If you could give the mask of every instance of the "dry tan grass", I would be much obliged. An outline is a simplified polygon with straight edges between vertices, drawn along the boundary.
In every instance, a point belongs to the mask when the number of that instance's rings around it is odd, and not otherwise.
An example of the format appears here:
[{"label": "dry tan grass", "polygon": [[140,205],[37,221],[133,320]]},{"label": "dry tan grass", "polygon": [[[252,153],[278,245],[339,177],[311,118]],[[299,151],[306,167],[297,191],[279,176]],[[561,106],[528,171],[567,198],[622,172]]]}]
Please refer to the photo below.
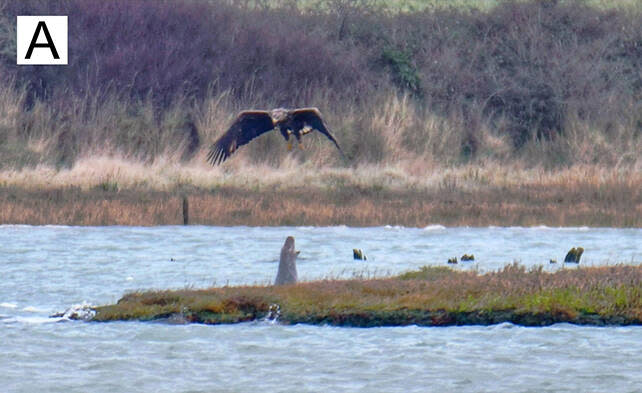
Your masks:
[{"label": "dry tan grass", "polygon": [[[642,140],[635,132],[635,124],[624,121],[607,132],[597,130],[571,116],[565,133],[552,141],[531,141],[517,154],[506,138],[483,123],[477,135],[478,155],[469,161],[462,160],[460,147],[467,131],[461,118],[427,113],[407,95],[385,92],[371,99],[366,107],[333,105],[320,89],[317,99],[326,119],[349,157],[358,157],[343,163],[335,148],[321,135],[305,137],[306,150],[287,153],[281,137],[272,132],[245,146],[221,167],[211,167],[204,161],[210,144],[224,130],[241,108],[226,92],[208,97],[194,118],[202,144],[191,159],[183,161],[181,144],[154,127],[153,111],[143,103],[136,117],[131,117],[125,104],[114,99],[99,104],[79,103],[78,115],[61,120],[39,103],[26,116],[22,111],[25,95],[12,89],[0,89],[0,201],[0,223],[63,224],[94,225],[108,224],[145,225],[182,223],[179,211],[183,194],[190,198],[192,223],[261,225],[328,224],[372,225],[396,224],[418,226],[434,223],[453,225],[549,225],[642,226]],[[159,126],[166,131],[179,122],[187,105],[178,103],[164,114]],[[123,148],[131,137],[138,136],[151,152],[145,158]],[[70,158],[70,166],[55,166],[52,151],[62,143]],[[69,142],[65,138],[66,128],[83,129],[83,138]],[[34,136],[19,135],[18,130],[26,123]],[[120,147],[111,143],[119,139]]]},{"label": "dry tan grass", "polygon": [[[241,157],[227,165],[219,167],[211,167],[204,161],[202,152],[192,162],[184,163],[172,158],[160,157],[150,164],[115,156],[94,156],[79,159],[71,168],[56,169],[46,165],[40,165],[34,168],[8,169],[0,170],[0,186],[37,190],[76,187],[87,190],[109,183],[117,184],[119,189],[131,189],[145,191],[171,191],[186,187],[209,189],[220,187],[232,187],[252,190],[264,188],[293,189],[304,187],[315,189],[333,189],[343,187],[375,188],[389,190],[432,190],[447,189],[469,191],[498,187],[538,186],[544,188],[585,188],[624,187],[634,189],[642,184],[642,171],[625,168],[606,168],[595,165],[580,165],[553,171],[537,167],[504,166],[497,163],[473,164],[454,167],[444,167],[405,160],[389,165],[362,164],[353,168],[319,167],[312,163],[298,163],[296,157],[286,157],[279,166],[249,163]],[[42,149],[42,145],[34,141],[32,149]],[[416,168],[424,164],[422,171]]]},{"label": "dry tan grass", "polygon": [[[623,118],[607,129],[599,129],[569,112],[564,133],[553,140],[532,140],[517,152],[506,133],[502,133],[480,120],[475,136],[476,152],[472,159],[462,155],[462,143],[469,135],[469,127],[459,114],[445,116],[425,111],[423,104],[407,95],[390,92],[381,92],[363,104],[339,105],[326,97],[322,88],[314,102],[324,113],[324,117],[350,159],[344,163],[333,146],[323,137],[315,133],[305,139],[306,151],[288,154],[280,137],[274,133],[266,134],[242,149],[220,169],[225,173],[238,172],[247,167],[247,172],[265,169],[283,169],[347,168],[372,167],[400,171],[411,177],[424,177],[436,169],[451,168],[458,171],[469,166],[515,172],[518,176],[536,174],[541,171],[564,171],[568,168],[583,167],[610,168],[603,171],[642,171],[642,162],[638,153],[642,148],[642,142],[637,132],[636,107],[632,106],[630,118]],[[210,145],[228,126],[242,107],[226,92],[208,96],[198,108],[179,100],[156,121],[150,102],[128,103],[113,97],[100,103],[90,98],[78,99],[68,113],[62,116],[38,103],[27,114],[24,109],[25,92],[0,87],[0,142],[16,151],[0,160],[0,168],[6,171],[14,168],[52,167],[57,160],[72,165],[76,173],[81,173],[83,165],[107,166],[101,171],[106,172],[116,166],[132,166],[130,173],[139,171],[141,161],[148,165],[154,179],[155,168],[165,170],[174,163],[181,163],[183,171],[194,173],[204,167],[204,158]],[[201,144],[194,157],[188,162],[181,161],[185,143],[176,132],[186,112],[190,112],[198,131]],[[29,160],[19,159],[27,154],[20,150],[32,152],[35,158]],[[83,130],[72,137],[69,130]],[[167,181],[161,180],[157,187],[164,187]],[[0,178],[8,178],[11,174],[3,173]],[[29,135],[25,135],[20,129],[28,129]],[[67,171],[60,179],[70,175]]]},{"label": "dry tan grass", "polygon": [[[0,223],[91,225],[153,225],[182,223],[182,198],[186,197],[190,206],[190,223],[218,225],[332,225],[343,224],[361,226],[392,224],[421,227],[431,224],[484,226],[489,225],[613,226],[624,227],[642,227],[642,182],[639,177],[604,173],[583,168],[555,174],[537,173],[520,178],[509,172],[482,170],[478,168],[447,170],[433,178],[409,178],[402,172],[391,169],[365,168],[363,172],[344,170],[324,170],[313,174],[301,175],[294,169],[276,171],[258,168],[254,171],[237,173],[219,173],[197,168],[192,172],[160,165],[156,171],[158,178],[151,180],[144,175],[119,171],[117,166],[99,175],[83,166],[87,172],[71,169],[68,174],[51,173],[51,177],[28,178],[33,187],[23,187],[19,181],[0,187]],[[25,175],[9,178],[22,181]],[[68,179],[80,179],[71,184]]]}]

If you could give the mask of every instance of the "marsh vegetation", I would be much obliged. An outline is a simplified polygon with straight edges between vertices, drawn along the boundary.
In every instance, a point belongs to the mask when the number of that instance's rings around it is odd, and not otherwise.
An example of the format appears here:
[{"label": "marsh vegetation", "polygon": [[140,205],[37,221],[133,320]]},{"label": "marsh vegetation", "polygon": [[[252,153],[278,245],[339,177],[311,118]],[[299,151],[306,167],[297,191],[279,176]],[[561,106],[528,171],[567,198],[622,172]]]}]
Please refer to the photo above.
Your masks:
[{"label": "marsh vegetation", "polygon": [[[0,186],[5,196],[37,189],[73,194],[73,190],[146,193],[151,200],[161,191],[169,200],[175,191],[189,190],[207,198],[208,191],[223,188],[246,191],[249,196],[263,190],[278,189],[342,190],[340,196],[363,189],[424,191],[423,200],[438,192],[451,192],[464,200],[467,192],[492,194],[498,203],[506,188],[550,190],[551,196],[581,189],[581,208],[596,212],[620,210],[612,201],[626,199],[622,205],[633,211],[632,222],[610,217],[603,225],[640,225],[642,98],[642,13],[638,3],[554,1],[482,2],[480,9],[453,2],[454,7],[439,7],[429,2],[317,1],[294,6],[292,2],[242,2],[68,1],[57,2],[0,0]],[[240,109],[277,107],[318,106],[346,153],[346,161],[320,138],[308,137],[305,151],[288,154],[277,136],[266,135],[244,149],[221,168],[210,169],[204,161],[210,143],[228,126]],[[14,20],[18,14],[69,14],[73,59],[67,67],[19,67],[15,65]],[[34,215],[17,207],[4,212],[3,222],[23,222],[18,217]],[[101,193],[89,193],[86,198],[101,198]],[[599,212],[586,223],[599,221]],[[561,225],[574,225],[576,221],[561,221]]]},{"label": "marsh vegetation", "polygon": [[279,322],[289,324],[301,323],[367,327],[397,325],[452,325],[510,323],[535,326],[564,322],[595,325],[610,324],[642,324],[642,267],[621,265],[558,270],[553,273],[545,272],[541,266],[528,269],[515,263],[495,272],[481,274],[475,271],[459,271],[446,267],[427,267],[389,278],[315,281],[283,286],[249,286],[213,288],[200,290],[144,291],[127,294],[116,304],[98,307],[93,321],[130,320],[150,320],[180,316],[181,321],[213,324],[246,322],[266,318],[276,318]]},{"label": "marsh vegetation", "polygon": [[[0,22],[0,53],[3,168],[17,168],[41,164],[72,167],[79,158],[101,153],[149,163],[163,156],[186,161],[204,152],[215,135],[221,132],[240,108],[319,106],[349,152],[350,161],[342,164],[319,143],[313,153],[298,159],[343,166],[362,163],[389,164],[402,160],[447,165],[498,160],[553,168],[579,164],[600,164],[627,168],[638,163],[642,81],[640,71],[641,11],[635,7],[604,9],[573,1],[504,2],[481,10],[466,7],[430,8],[415,13],[393,12],[362,2],[326,1],[316,8],[241,6],[227,2],[79,1],[48,2],[44,1],[2,1]],[[69,14],[73,60],[68,67],[17,67],[13,58],[13,22],[18,14]],[[256,148],[249,147],[245,160],[279,166],[287,155],[267,137]]]}]

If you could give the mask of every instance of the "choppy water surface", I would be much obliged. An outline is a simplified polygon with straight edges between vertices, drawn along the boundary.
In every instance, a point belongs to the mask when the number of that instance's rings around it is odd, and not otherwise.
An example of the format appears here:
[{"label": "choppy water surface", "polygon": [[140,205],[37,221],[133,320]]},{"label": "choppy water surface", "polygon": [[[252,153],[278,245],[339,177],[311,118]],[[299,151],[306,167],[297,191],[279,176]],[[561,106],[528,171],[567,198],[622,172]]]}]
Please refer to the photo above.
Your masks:
[{"label": "choppy water surface", "polygon": [[[528,266],[542,264],[548,270],[558,270],[569,247],[584,246],[582,265],[626,263],[639,264],[642,258],[642,229],[536,228],[447,228],[432,226],[421,229],[389,227],[367,228],[327,227],[280,228],[212,227],[56,227],[0,226],[0,372],[3,391],[107,392],[122,391],[247,391],[258,388],[268,391],[475,391],[603,391],[642,392],[642,327],[596,328],[562,324],[544,328],[526,328],[505,324],[488,327],[421,328],[417,327],[360,329],[307,326],[285,326],[264,322],[227,326],[177,325],[132,322],[103,324],[60,321],[47,316],[77,303],[103,304],[117,301],[125,292],[134,290],[270,283],[275,277],[280,249],[287,235],[294,235],[300,254],[298,266],[300,280],[334,277],[379,276],[398,273],[427,265],[444,265],[448,257],[474,253],[476,262],[456,265],[460,269],[495,270],[514,260]],[[353,261],[352,248],[362,248],[368,256],[368,261]],[[548,265],[549,258],[559,260],[558,265]]]}]

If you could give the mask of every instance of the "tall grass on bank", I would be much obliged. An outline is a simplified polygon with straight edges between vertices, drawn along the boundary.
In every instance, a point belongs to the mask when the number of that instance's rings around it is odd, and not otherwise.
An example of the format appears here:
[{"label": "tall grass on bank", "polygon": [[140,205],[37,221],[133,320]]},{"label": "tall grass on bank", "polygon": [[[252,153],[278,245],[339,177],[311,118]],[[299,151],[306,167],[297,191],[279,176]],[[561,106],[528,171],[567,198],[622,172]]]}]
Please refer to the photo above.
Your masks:
[{"label": "tall grass on bank", "polygon": [[268,166],[245,165],[238,171],[228,168],[206,168],[204,162],[197,166],[186,166],[171,162],[145,165],[104,158],[78,162],[72,169],[57,171],[50,168],[0,172],[0,223],[79,225],[183,225],[182,200],[188,198],[191,224],[214,225],[350,225],[355,226],[398,225],[421,227],[436,223],[459,226],[518,225],[641,227],[642,223],[642,177],[639,172],[600,169],[593,166],[552,172],[540,170],[520,170],[503,166],[483,167],[473,165],[434,171],[424,175],[409,176],[406,170],[390,167],[359,167],[355,169],[318,168],[288,160],[290,164],[278,170]]},{"label": "tall grass on bank", "polygon": [[[317,7],[298,8],[287,5],[245,7],[226,1],[197,2],[68,0],[59,2],[0,0],[0,167],[9,168],[44,166],[70,167],[92,155],[115,155],[146,163],[163,160],[189,163],[202,160],[210,142],[223,131],[239,110],[252,107],[319,106],[347,153],[348,161],[341,161],[322,138],[312,138],[310,151],[292,156],[285,154],[277,135],[265,136],[243,149],[240,159],[225,165],[235,170],[241,163],[274,167],[293,165],[353,166],[372,165],[399,167],[412,174],[423,173],[432,167],[492,163],[555,169],[578,165],[597,165],[639,171],[642,127],[642,13],[628,9],[593,7],[577,1],[541,1],[503,2],[483,9],[430,7],[415,13],[393,12],[361,1],[351,8],[341,1],[320,1]],[[69,14],[71,63],[66,67],[19,67],[15,65],[14,16],[25,14]]]},{"label": "tall grass on bank", "polygon": [[120,190],[176,192],[191,190],[195,192],[229,188],[251,191],[270,189],[288,191],[305,188],[321,191],[345,189],[368,189],[384,191],[410,191],[425,192],[447,190],[454,192],[476,192],[494,189],[538,187],[542,190],[587,193],[608,191],[627,192],[632,202],[639,203],[642,196],[642,174],[638,171],[624,168],[614,169],[592,165],[578,166],[551,171],[539,167],[529,168],[488,163],[481,165],[463,165],[449,168],[437,165],[427,168],[423,162],[401,162],[395,165],[360,165],[352,168],[320,167],[313,162],[299,162],[300,157],[285,157],[278,168],[265,164],[254,164],[240,153],[239,159],[228,166],[212,167],[203,160],[184,163],[162,157],[149,163],[134,161],[117,156],[93,156],[79,159],[72,167],[63,169],[41,166],[33,168],[7,169],[0,171],[0,186],[32,190],[47,190],[73,188],[86,191],[98,188],[105,183],[116,183]]},{"label": "tall grass on bank", "polygon": [[127,320],[146,320],[180,316],[184,322],[217,323],[232,323],[256,320],[268,316],[277,317],[274,311],[278,305],[278,321],[285,324],[302,323],[356,326],[418,325],[454,325],[510,322],[527,325],[547,325],[558,322],[594,324],[642,324],[642,267],[623,265],[574,269],[562,269],[552,273],[544,272],[541,266],[529,269],[513,263],[498,271],[485,274],[457,271],[444,267],[428,267],[393,278],[362,280],[328,280],[284,286],[251,286],[215,288],[199,290],[149,291],[126,294],[117,304],[98,307],[94,321]]}]

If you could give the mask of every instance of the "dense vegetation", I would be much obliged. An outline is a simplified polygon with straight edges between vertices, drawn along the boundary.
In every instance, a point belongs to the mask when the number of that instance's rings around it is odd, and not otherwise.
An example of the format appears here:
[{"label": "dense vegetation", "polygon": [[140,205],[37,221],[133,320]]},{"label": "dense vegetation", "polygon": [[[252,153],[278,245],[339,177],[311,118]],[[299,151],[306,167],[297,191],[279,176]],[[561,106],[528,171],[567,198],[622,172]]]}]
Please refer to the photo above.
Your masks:
[{"label": "dense vegetation", "polygon": [[175,322],[222,323],[235,323],[267,318],[276,319],[282,323],[302,323],[358,326],[362,327],[412,324],[433,325],[490,324],[504,322],[535,326],[563,322],[586,324],[642,324],[642,267],[624,265],[570,269],[563,268],[551,273],[545,272],[541,266],[528,270],[521,265],[511,264],[499,271],[482,274],[472,271],[459,271],[444,267],[427,267],[392,278],[376,279],[328,280],[283,286],[256,286],[215,288],[200,290],[150,291],[127,294],[115,304],[96,308],[95,321],[126,320],[149,320],[167,318]]},{"label": "dense vegetation", "polygon": [[[539,226],[642,227],[642,181],[580,172],[566,173],[549,179],[538,178],[535,184],[513,183],[498,169],[495,174],[473,171],[457,174],[458,178],[444,181],[433,186],[406,182],[390,183],[390,173],[377,173],[365,177],[355,176],[352,169],[332,170],[309,176],[300,176],[301,170],[279,170],[281,177],[267,179],[260,173],[248,183],[197,183],[192,177],[192,184],[180,182],[192,175],[188,169],[179,165],[165,170],[166,179],[176,179],[173,183],[155,179],[163,188],[159,190],[148,189],[148,179],[153,178],[147,166],[139,165],[138,176],[132,179],[108,178],[99,183],[81,183],[86,189],[77,186],[51,187],[53,170],[41,171],[50,176],[37,181],[33,178],[19,179],[29,187],[2,186],[3,182],[0,176],[0,222],[35,225],[181,225],[185,223],[184,205],[188,204],[188,223],[198,225],[299,226],[318,225],[378,226],[397,225],[420,228],[436,223],[448,226]],[[72,176],[90,177],[92,168]],[[206,170],[208,178],[218,179]],[[62,183],[76,183],[61,178]],[[515,179],[524,173],[516,172]]]},{"label": "dense vegetation", "polygon": [[[520,162],[548,167],[587,164],[637,167],[642,143],[642,13],[637,5],[626,8],[593,7],[579,1],[535,0],[503,3],[480,10],[468,7],[430,7],[412,13],[398,12],[364,1],[324,0],[298,9],[293,2],[265,2],[116,0],[0,1],[0,167],[22,167],[45,163],[56,167],[72,165],[81,155],[116,153],[146,162],[168,155],[182,161],[200,157],[209,143],[241,108],[315,105],[323,110],[347,153],[349,162],[339,162],[320,141],[304,159],[333,164],[388,163],[410,158],[445,165],[479,161]],[[69,67],[15,66],[15,15],[69,14]],[[250,147],[251,161],[279,165],[286,154],[275,146],[276,138],[266,137]]]}]

